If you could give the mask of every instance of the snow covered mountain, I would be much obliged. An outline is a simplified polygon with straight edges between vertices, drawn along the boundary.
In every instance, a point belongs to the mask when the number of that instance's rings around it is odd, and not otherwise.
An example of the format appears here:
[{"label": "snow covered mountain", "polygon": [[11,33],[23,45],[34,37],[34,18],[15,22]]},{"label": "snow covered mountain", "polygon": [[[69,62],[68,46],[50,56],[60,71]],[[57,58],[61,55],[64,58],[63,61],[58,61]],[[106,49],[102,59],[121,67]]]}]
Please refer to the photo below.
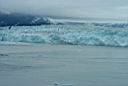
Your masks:
[{"label": "snow covered mountain", "polygon": [[26,14],[16,13],[12,13],[7,11],[1,10],[0,11],[0,26],[30,26],[39,25],[46,24],[44,25],[49,24],[51,23],[49,19],[50,18],[44,17],[33,15]]}]

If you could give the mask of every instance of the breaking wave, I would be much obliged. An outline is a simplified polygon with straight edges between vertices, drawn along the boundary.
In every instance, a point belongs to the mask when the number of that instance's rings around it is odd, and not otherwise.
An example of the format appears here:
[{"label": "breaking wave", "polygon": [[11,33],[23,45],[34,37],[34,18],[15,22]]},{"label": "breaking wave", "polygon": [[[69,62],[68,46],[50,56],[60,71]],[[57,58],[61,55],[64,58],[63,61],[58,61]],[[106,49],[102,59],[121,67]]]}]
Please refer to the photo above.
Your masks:
[{"label": "breaking wave", "polygon": [[116,24],[115,23],[116,27],[110,24],[101,24],[87,23],[85,24],[77,24],[55,25],[51,25],[33,26],[15,26],[10,29],[7,28],[9,27],[0,27],[0,41],[1,43],[6,42],[13,42],[30,43],[48,44],[62,44],[79,45],[88,45],[105,46],[122,47],[127,47],[128,45],[128,28],[126,24],[125,25],[124,23],[125,27],[120,26],[120,24]]}]

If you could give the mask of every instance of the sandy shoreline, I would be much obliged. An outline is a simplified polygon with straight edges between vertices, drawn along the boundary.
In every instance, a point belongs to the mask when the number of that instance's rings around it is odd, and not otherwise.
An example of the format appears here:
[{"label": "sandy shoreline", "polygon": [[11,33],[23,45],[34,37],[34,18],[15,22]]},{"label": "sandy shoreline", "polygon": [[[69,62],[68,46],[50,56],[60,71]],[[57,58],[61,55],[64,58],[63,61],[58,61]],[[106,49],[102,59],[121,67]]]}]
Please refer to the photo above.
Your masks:
[{"label": "sandy shoreline", "polygon": [[57,86],[69,85],[80,86],[127,86],[128,84],[128,54],[128,48],[119,48],[109,47],[89,46],[78,46],[72,45],[74,46],[66,45],[25,45],[27,46],[19,45],[14,45],[10,46],[6,45],[1,45],[0,48],[0,86],[54,86],[55,83],[61,83]]}]

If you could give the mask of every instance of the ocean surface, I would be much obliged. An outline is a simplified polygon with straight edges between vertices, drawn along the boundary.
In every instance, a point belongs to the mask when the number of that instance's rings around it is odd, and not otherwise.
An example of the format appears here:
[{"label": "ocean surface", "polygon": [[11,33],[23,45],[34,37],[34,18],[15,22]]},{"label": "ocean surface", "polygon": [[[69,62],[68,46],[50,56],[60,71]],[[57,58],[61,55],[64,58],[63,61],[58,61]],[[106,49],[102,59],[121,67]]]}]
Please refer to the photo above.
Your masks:
[{"label": "ocean surface", "polygon": [[41,45],[4,45],[0,46],[0,86],[128,86],[128,48],[120,47],[116,47],[86,46],[66,45],[46,45]]},{"label": "ocean surface", "polygon": [[69,23],[59,24],[46,25],[38,26],[12,26],[11,28],[7,26],[8,27],[0,27],[0,44],[47,44],[72,45],[85,45],[102,46],[120,47],[128,47],[128,24],[126,23],[91,23],[71,22],[67,22]]},{"label": "ocean surface", "polygon": [[128,86],[128,48],[128,23],[120,22],[93,22],[95,23],[89,22],[68,22],[63,21],[58,23],[56,22],[50,25],[32,26],[12,26],[0,27],[0,86]]}]

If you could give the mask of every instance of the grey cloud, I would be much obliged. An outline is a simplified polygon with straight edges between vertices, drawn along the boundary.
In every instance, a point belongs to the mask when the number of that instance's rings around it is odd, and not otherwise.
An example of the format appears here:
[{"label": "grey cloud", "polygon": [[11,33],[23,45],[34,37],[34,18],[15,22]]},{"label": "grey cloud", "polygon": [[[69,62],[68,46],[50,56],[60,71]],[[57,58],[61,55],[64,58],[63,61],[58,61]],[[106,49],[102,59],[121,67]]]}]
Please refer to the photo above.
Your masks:
[{"label": "grey cloud", "polygon": [[5,9],[11,11],[17,12],[21,12],[35,14],[45,15],[58,16],[78,17],[94,17],[115,18],[122,17],[126,18],[128,13],[127,10],[128,9],[127,6],[128,0],[0,0],[0,9]]}]

